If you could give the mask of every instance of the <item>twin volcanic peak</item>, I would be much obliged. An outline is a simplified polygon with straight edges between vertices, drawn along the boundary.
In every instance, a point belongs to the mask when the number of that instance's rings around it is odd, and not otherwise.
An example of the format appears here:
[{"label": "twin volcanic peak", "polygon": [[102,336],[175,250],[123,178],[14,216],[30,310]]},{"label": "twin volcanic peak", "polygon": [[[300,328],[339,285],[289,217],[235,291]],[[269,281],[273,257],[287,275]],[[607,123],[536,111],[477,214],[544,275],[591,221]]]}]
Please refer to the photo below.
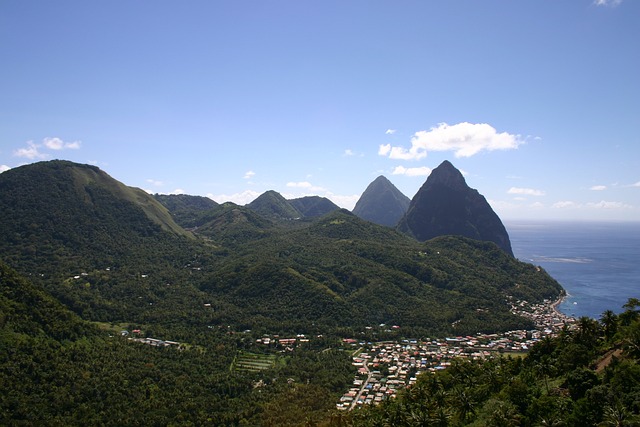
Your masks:
[{"label": "twin volcanic peak", "polygon": [[483,196],[476,190],[469,187],[460,171],[453,166],[449,161],[445,161],[434,169],[426,181],[413,198],[407,211],[397,226],[398,230],[412,236],[421,242],[438,236],[447,235],[458,235],[478,240],[494,242],[505,252],[513,256],[511,245],[507,231],[500,219]]},{"label": "twin volcanic peak", "polygon": [[410,204],[410,199],[401,192],[384,176],[379,176],[366,188],[356,204],[352,212],[357,216],[361,218],[380,225],[391,227],[395,227],[408,209]]}]

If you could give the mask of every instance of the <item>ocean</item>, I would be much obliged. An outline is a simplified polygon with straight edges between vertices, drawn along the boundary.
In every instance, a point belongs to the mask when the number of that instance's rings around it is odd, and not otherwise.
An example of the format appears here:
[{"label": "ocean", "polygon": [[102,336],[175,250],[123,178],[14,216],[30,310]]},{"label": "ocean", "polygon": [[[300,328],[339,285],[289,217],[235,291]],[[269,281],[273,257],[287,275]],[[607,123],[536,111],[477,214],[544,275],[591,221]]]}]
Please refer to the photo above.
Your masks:
[{"label": "ocean", "polygon": [[558,307],[562,313],[575,317],[587,316],[598,320],[606,309],[619,313],[623,311],[622,305],[631,297],[640,298],[640,222],[566,222],[504,221],[509,234],[514,254],[519,260],[540,266],[562,285],[569,295]]}]

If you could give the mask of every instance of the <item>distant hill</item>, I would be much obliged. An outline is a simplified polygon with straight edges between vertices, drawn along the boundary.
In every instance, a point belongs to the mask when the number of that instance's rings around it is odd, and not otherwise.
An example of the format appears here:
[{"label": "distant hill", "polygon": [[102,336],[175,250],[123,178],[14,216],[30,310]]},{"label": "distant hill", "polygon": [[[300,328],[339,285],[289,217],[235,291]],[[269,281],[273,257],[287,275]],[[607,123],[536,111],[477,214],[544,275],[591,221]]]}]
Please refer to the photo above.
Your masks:
[{"label": "distant hill", "polygon": [[293,207],[305,217],[318,217],[334,211],[340,209],[339,207],[327,198],[318,196],[308,196],[294,199],[290,199],[289,202]]},{"label": "distant hill", "polygon": [[266,218],[257,212],[247,207],[237,205],[231,202],[227,202],[220,205],[207,213],[206,222],[201,223],[194,232],[199,235],[205,236],[215,242],[226,245],[235,245],[248,242],[269,236],[274,226],[273,221]]},{"label": "distant hill", "polygon": [[192,229],[206,223],[211,217],[211,213],[219,207],[218,203],[212,200],[207,197],[182,194],[178,195],[166,195],[156,194],[154,196],[161,204],[167,208],[176,222],[182,227],[188,229]]},{"label": "distant hill", "polygon": [[447,160],[434,169],[423,185],[411,201],[408,211],[398,225],[398,230],[411,235],[421,242],[438,236],[451,235],[459,235],[478,240],[494,242],[509,255],[513,256],[510,240],[504,225],[483,196],[477,190],[469,188],[461,173]]},{"label": "distant hill", "polygon": [[392,227],[396,226],[409,207],[410,199],[398,190],[388,179],[383,176],[379,176],[367,187],[356,204],[353,213],[359,217],[377,224]]},{"label": "distant hill", "polygon": [[301,212],[297,210],[294,206],[279,193],[270,189],[245,206],[267,218],[272,219],[287,220],[299,218],[303,216]]}]

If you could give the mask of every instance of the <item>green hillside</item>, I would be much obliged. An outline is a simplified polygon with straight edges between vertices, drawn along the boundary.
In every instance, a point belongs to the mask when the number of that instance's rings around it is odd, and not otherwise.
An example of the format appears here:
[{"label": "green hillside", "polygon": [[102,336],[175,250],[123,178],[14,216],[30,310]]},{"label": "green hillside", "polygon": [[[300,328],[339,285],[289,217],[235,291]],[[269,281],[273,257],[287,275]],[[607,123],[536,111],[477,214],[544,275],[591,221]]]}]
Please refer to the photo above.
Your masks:
[{"label": "green hillside", "polygon": [[280,220],[290,220],[300,218],[303,216],[293,205],[280,194],[274,191],[267,191],[246,206],[266,218]]},{"label": "green hillside", "polygon": [[[449,235],[421,243],[392,229],[366,221],[342,209],[320,217],[289,220],[266,217],[252,209],[228,203],[215,206],[204,200],[187,197],[157,199],[119,183],[95,167],[53,160],[17,168],[0,174],[0,260],[0,329],[0,425],[292,425],[331,423],[331,410],[355,375],[349,354],[342,345],[342,338],[385,339],[499,331],[531,327],[531,321],[509,312],[508,297],[536,302],[561,295],[562,289],[545,271],[508,256],[494,244]],[[262,362],[259,369],[242,369],[249,355]],[[172,342],[163,347],[145,338]],[[176,223],[193,225],[193,235]],[[380,324],[393,325],[395,329],[370,328]]]},{"label": "green hillside", "polygon": [[446,237],[423,243],[419,243],[391,229],[362,220],[346,211],[338,211],[324,217],[306,228],[281,232],[268,239],[262,239],[238,247],[235,256],[225,258],[203,282],[202,289],[240,308],[244,314],[243,327],[251,328],[281,327],[283,318],[300,327],[360,327],[382,323],[397,324],[424,333],[451,333],[454,321],[459,333],[513,329],[529,326],[528,322],[509,313],[506,296],[533,301],[557,297],[561,291],[560,286],[543,271],[509,257],[492,244],[458,237]]}]

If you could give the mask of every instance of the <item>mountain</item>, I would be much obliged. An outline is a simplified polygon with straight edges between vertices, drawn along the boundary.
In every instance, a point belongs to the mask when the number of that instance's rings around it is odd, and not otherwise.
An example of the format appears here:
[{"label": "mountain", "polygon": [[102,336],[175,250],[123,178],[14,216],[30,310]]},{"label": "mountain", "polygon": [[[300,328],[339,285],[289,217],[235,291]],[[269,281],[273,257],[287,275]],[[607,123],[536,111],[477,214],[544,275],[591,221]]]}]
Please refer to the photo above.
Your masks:
[{"label": "mountain", "polygon": [[[56,160],[21,166],[0,174],[0,236],[0,258],[21,274],[43,280],[54,277],[78,275],[80,271],[125,265],[137,270],[149,265],[158,265],[163,253],[162,262],[182,262],[192,256],[195,251],[184,249],[195,244],[194,236],[175,223],[167,209],[145,191],[122,184],[97,167]],[[76,294],[79,289],[69,289]]]},{"label": "mountain", "polygon": [[[186,233],[174,222],[166,209],[153,197],[126,187],[95,167],[55,161],[15,168],[0,175],[0,198],[2,205],[0,257],[21,273],[46,284],[46,290],[86,320],[142,322],[176,328],[177,319],[237,326],[242,329],[283,330],[316,328],[319,333],[338,327],[385,323],[403,324],[421,331],[451,332],[451,325],[455,321],[459,332],[524,327],[527,322],[511,314],[504,301],[506,296],[535,301],[556,296],[562,288],[545,273],[509,257],[492,244],[455,237],[446,237],[422,243],[393,229],[367,221],[342,208],[308,221],[279,221],[303,215],[277,192],[267,192],[253,202],[253,208],[227,203],[215,206],[208,201],[192,197],[159,198],[178,211],[207,213],[193,230],[201,239],[185,238]],[[216,310],[204,311],[193,301],[210,301]],[[146,213],[154,207],[155,215]],[[166,225],[156,222],[162,217]]]},{"label": "mountain", "polygon": [[552,298],[561,291],[560,286],[545,273],[506,254],[493,244],[456,236],[448,236],[422,243],[393,229],[363,220],[345,210],[338,210],[322,217],[308,226],[285,230],[237,247],[233,255],[223,259],[203,284],[202,289],[214,296],[216,301],[224,300],[244,314],[241,319],[230,317],[238,315],[217,308],[220,323],[232,324],[240,320],[242,327],[264,333],[282,328],[284,318],[291,325],[298,325],[298,329],[320,331],[342,326],[355,328],[383,323],[400,325],[415,333],[468,333],[487,330],[529,328],[527,322],[510,313],[505,298],[510,297],[531,301]]},{"label": "mountain", "polygon": [[434,169],[421,188],[412,199],[408,210],[398,225],[398,230],[411,235],[421,242],[438,236],[449,235],[459,235],[478,240],[494,242],[509,255],[514,256],[507,231],[499,218],[492,209],[484,197],[477,190],[469,188],[461,173],[449,161],[445,161]]},{"label": "mountain", "polygon": [[194,233],[208,238],[217,243],[224,245],[235,245],[248,242],[269,236],[271,228],[274,228],[274,222],[264,217],[255,211],[245,206],[240,206],[230,202],[226,202],[207,212],[206,216],[206,220],[199,224],[198,228],[194,229]]},{"label": "mountain", "polygon": [[392,227],[396,226],[409,207],[410,199],[398,190],[388,179],[383,176],[379,176],[366,188],[353,209],[353,213],[359,217],[377,224]]},{"label": "mountain", "polygon": [[269,190],[262,194],[253,201],[245,206],[248,207],[266,218],[272,219],[287,220],[299,218],[303,216],[294,206],[279,193],[273,190]]},{"label": "mountain", "polygon": [[182,194],[178,195],[167,195],[155,194],[154,196],[162,205],[166,207],[176,222],[183,228],[192,230],[207,222],[211,218],[211,214],[221,205],[207,197]]},{"label": "mountain", "polygon": [[309,196],[289,200],[289,203],[299,212],[305,217],[319,217],[339,209],[339,207],[327,198],[318,196]]}]

